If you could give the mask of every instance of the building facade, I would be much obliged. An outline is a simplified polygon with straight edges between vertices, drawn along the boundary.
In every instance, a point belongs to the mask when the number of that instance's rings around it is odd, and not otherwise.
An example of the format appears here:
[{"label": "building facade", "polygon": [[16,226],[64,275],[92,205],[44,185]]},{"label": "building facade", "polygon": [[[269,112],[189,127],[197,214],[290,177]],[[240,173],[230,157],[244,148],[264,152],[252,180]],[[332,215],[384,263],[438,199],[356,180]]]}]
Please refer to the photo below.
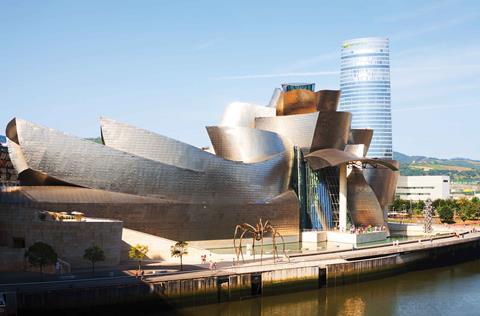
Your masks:
[{"label": "building facade", "polygon": [[450,176],[400,176],[398,181],[396,194],[398,198],[409,200],[414,200],[414,201],[431,199],[432,201],[436,199],[446,199],[450,198]]},{"label": "building facade", "polygon": [[392,159],[392,134],[391,111],[390,76],[389,53],[389,40],[385,38],[372,38],[351,39],[343,42],[341,54],[341,66],[340,85],[341,91],[340,110],[352,112],[352,128],[357,129],[368,128],[375,130],[369,151],[369,157]]}]

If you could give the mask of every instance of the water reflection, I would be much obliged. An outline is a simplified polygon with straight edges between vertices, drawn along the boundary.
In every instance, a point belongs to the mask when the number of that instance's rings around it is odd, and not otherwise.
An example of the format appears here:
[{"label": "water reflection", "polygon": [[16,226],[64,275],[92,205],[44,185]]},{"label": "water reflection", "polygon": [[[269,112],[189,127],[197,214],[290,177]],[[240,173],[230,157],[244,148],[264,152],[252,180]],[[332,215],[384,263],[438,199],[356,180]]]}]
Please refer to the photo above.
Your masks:
[{"label": "water reflection", "polygon": [[177,312],[177,315],[239,316],[256,315],[297,315],[301,316],[316,315],[438,315],[480,315],[480,262],[478,260],[452,266],[412,272],[384,279],[334,288],[322,289],[314,291],[300,292],[277,296],[266,297],[184,309]]}]

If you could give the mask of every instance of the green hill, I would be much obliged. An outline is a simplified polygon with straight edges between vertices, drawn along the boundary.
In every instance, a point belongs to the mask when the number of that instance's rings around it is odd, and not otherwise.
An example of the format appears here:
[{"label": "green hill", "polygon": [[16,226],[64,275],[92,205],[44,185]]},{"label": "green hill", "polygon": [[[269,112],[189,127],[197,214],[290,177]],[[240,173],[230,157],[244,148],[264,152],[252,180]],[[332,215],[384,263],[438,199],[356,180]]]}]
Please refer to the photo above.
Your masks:
[{"label": "green hill", "polygon": [[409,156],[398,152],[394,152],[394,159],[399,161],[401,165],[400,171],[401,175],[447,175],[451,177],[452,181],[466,183],[480,183],[480,161],[466,158],[460,158],[444,159],[422,156]]}]

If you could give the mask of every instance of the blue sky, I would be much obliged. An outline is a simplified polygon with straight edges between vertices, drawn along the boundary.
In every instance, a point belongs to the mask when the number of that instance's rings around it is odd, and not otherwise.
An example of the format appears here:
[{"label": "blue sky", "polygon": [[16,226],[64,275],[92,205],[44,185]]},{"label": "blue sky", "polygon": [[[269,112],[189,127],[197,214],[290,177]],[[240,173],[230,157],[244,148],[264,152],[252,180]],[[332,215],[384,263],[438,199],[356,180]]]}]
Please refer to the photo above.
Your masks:
[{"label": "blue sky", "polygon": [[226,105],[234,100],[266,104],[274,88],[285,82],[314,81],[319,89],[339,89],[340,43],[346,39],[370,36],[387,36],[391,42],[392,96],[394,149],[405,153],[441,157],[466,157],[480,159],[479,135],[480,131],[480,1],[236,1],[26,1],[0,0],[0,125],[4,126],[12,117],[19,117],[81,137],[99,136],[98,117],[104,116],[127,122],[199,146],[208,145],[209,141],[204,126],[217,124]]}]

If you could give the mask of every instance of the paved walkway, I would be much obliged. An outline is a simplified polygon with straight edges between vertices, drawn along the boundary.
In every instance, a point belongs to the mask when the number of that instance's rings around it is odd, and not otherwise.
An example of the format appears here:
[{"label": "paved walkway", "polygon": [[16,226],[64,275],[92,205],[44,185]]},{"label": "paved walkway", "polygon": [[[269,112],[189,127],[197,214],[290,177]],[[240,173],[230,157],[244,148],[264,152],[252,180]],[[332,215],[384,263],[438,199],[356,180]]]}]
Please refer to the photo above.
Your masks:
[{"label": "paved walkway", "polygon": [[[184,271],[178,271],[180,264],[172,262],[150,262],[143,267],[146,272],[144,281],[151,283],[161,282],[169,280],[199,278],[211,276],[260,271],[267,271],[277,269],[305,266],[317,266],[375,256],[385,256],[408,251],[413,251],[462,243],[480,239],[480,232],[470,233],[465,231],[459,236],[424,238],[421,242],[415,241],[407,241],[401,242],[397,245],[378,245],[366,248],[323,252],[314,252],[307,254],[292,255],[289,262],[286,258],[279,262],[275,262],[271,259],[266,259],[261,262],[257,261],[249,261],[233,265],[232,262],[217,262],[217,270],[209,270],[208,264],[184,265]],[[43,282],[34,281],[32,282],[25,279],[32,276],[22,273],[10,273],[10,278],[4,278],[5,273],[0,274],[0,291],[17,289],[28,290],[40,290],[67,287],[107,286],[114,285],[139,283],[143,281],[128,274],[128,269],[135,269],[134,265],[124,266],[125,270],[101,270],[97,272],[96,277],[92,278],[90,272],[86,270],[77,274],[75,279],[60,280],[47,277]],[[154,270],[154,275],[148,274]]]}]

